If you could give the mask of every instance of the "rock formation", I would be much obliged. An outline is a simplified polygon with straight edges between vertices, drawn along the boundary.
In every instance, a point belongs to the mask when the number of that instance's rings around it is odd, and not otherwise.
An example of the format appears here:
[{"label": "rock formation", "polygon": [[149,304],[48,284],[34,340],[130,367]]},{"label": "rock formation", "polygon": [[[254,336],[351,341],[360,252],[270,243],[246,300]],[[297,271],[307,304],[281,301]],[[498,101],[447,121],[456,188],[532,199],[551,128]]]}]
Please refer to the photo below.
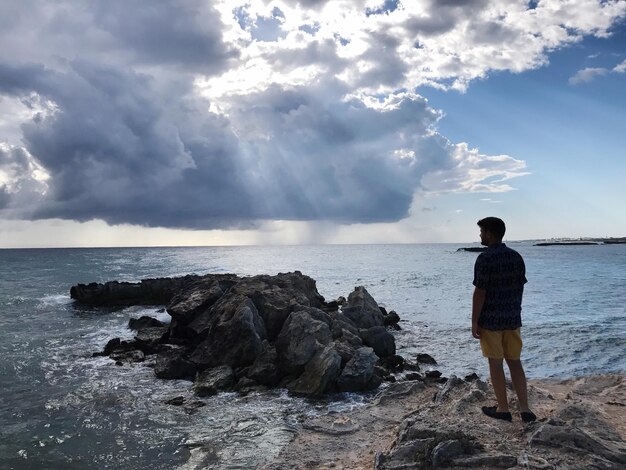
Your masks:
[{"label": "rock formation", "polygon": [[260,466],[262,470],[281,470],[307,468],[340,468],[349,469],[372,468],[376,470],[502,468],[553,469],[599,469],[616,470],[626,468],[626,379],[622,374],[581,378],[560,382],[549,380],[531,380],[529,389],[532,406],[539,418],[536,422],[524,424],[515,410],[517,404],[512,400],[513,421],[509,423],[486,417],[479,408],[496,402],[490,385],[472,376],[470,381],[451,376],[443,385],[434,381],[402,382],[388,386],[367,406],[345,412],[304,418],[299,433],[276,457]]},{"label": "rock formation", "polygon": [[364,287],[358,287],[345,299],[327,303],[317,290],[315,280],[298,272],[247,277],[225,274],[144,280],[139,283],[108,282],[104,284],[77,285],[71,288],[71,296],[78,302],[101,307],[115,307],[133,305],[164,305],[172,320],[168,326],[150,318],[132,319],[129,326],[138,331],[133,341],[111,340],[100,355],[110,356],[121,364],[144,361],[146,355],[156,355],[154,374],[163,379],[194,379],[197,384],[194,388],[199,395],[208,395],[221,390],[248,389],[254,386],[284,386],[293,393],[309,396],[318,396],[329,392],[370,390],[379,386],[384,379],[394,380],[384,365],[404,363],[396,358],[395,338],[386,327],[398,327],[399,315],[381,308]]}]

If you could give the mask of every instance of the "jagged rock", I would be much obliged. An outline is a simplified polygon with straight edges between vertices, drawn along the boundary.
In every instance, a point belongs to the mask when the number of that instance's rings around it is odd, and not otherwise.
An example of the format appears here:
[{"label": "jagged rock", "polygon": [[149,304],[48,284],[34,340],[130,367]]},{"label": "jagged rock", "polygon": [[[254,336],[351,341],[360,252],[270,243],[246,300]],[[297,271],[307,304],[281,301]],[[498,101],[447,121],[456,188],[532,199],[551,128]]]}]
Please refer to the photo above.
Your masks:
[{"label": "jagged rock", "polygon": [[389,355],[391,356],[384,357],[380,359],[379,364],[386,369],[393,372],[400,372],[404,369],[405,365],[405,360],[402,356],[396,355]]},{"label": "jagged rock", "polygon": [[358,328],[354,324],[354,323],[341,313],[338,312],[331,315],[331,331],[333,339],[337,341],[345,344],[353,350],[362,346],[363,342]]},{"label": "jagged rock", "polygon": [[220,365],[228,365],[232,367],[244,367],[252,364],[262,350],[262,342],[266,337],[265,327],[254,304],[249,298],[240,295],[224,296],[211,308],[213,315],[207,327],[206,339],[195,349],[190,358],[201,369],[213,367]]},{"label": "jagged rock", "polygon": [[293,312],[286,321],[276,341],[276,349],[278,354],[279,366],[285,373],[292,373],[297,374],[301,373],[305,366],[317,352],[321,350],[332,341],[332,336],[328,324],[322,321],[316,320],[311,316],[310,312],[302,310]]},{"label": "jagged rock", "polygon": [[144,315],[139,318],[131,318],[128,325],[129,329],[137,331],[144,328],[153,327],[163,327],[164,323],[152,317]]},{"label": "jagged rock", "polygon": [[455,439],[441,442],[433,449],[431,458],[432,464],[435,468],[440,467],[454,458],[464,454],[465,450],[463,443],[459,440]]},{"label": "jagged rock", "polygon": [[383,319],[384,323],[384,326],[388,327],[391,326],[395,326],[399,323],[400,319],[399,315],[394,311],[390,311],[388,314],[384,315]]},{"label": "jagged rock", "polygon": [[454,409],[458,413],[464,413],[471,409],[475,410],[478,409],[478,403],[484,402],[486,398],[486,393],[476,388],[470,390],[467,394],[459,399],[456,404]]},{"label": "jagged rock", "polygon": [[[157,354],[149,363],[159,378],[193,378],[197,372],[227,365],[234,370],[237,380],[250,380],[261,386],[287,386],[298,394],[315,395],[340,388],[345,391],[367,390],[378,386],[384,376],[389,382],[396,379],[389,371],[377,366],[378,357],[392,357],[395,353],[395,338],[383,326],[383,317],[390,317],[392,313],[380,308],[364,287],[356,287],[347,300],[341,298],[329,306],[317,291],[315,281],[298,271],[271,276],[263,275],[241,278],[232,274],[191,275],[180,278],[149,279],[136,283],[110,283],[73,286],[73,298],[96,305],[120,305],[165,303],[172,320],[168,326],[148,316],[130,320],[129,327],[138,331],[132,343],[113,339],[102,354],[120,353],[114,357],[117,361],[139,360],[139,349],[144,355]],[[322,370],[321,382],[315,382],[313,373]],[[342,304],[344,311],[336,310]]]},{"label": "jagged rock", "polygon": [[466,383],[461,379],[453,375],[447,381],[444,387],[436,393],[434,400],[435,404],[439,404],[446,400],[454,389]]},{"label": "jagged rock", "polygon": [[138,349],[140,349],[146,354],[153,354],[157,352],[161,343],[169,336],[169,327],[156,327],[145,327],[139,330],[135,337],[135,341]]},{"label": "jagged rock", "polygon": [[173,347],[167,350],[160,351],[157,355],[154,371],[157,377],[163,379],[190,379],[194,377],[196,373],[196,367],[192,362],[187,359],[184,348],[178,347]]},{"label": "jagged rock", "polygon": [[374,469],[377,470],[420,470],[427,467],[417,463],[411,463],[413,456],[423,451],[427,446],[429,442],[412,442],[400,446],[396,448],[394,453],[384,453],[380,452],[376,454],[375,458]]},{"label": "jagged rock", "polygon": [[349,345],[353,348],[358,348],[364,345],[362,339],[359,335],[354,334],[349,330],[344,330],[339,340]]},{"label": "jagged rock", "polygon": [[102,352],[97,352],[92,354],[93,357],[104,356],[110,356],[113,352],[119,353],[131,351],[138,349],[136,341],[132,341],[120,340],[120,338],[113,338],[107,342]]},{"label": "jagged rock", "polygon": [[167,400],[163,403],[169,404],[175,406],[182,406],[184,402],[184,397],[182,396],[178,396]]},{"label": "jagged rock", "polygon": [[180,291],[184,286],[198,279],[200,276],[190,275],[177,278],[168,278],[146,279],[136,283],[112,281],[102,284],[98,283],[80,284],[71,287],[70,292],[71,298],[81,303],[90,305],[103,306],[160,305],[167,304],[176,292]]},{"label": "jagged rock", "polygon": [[221,391],[228,391],[232,390],[236,382],[234,373],[231,367],[225,365],[206,370],[197,374],[193,387],[194,393],[198,396],[205,397],[214,395]]},{"label": "jagged rock", "polygon": [[428,354],[422,353],[420,353],[416,355],[416,359],[417,363],[425,364],[430,365],[436,365],[437,363],[435,359],[431,356]]},{"label": "jagged rock", "polygon": [[371,347],[361,347],[355,351],[354,357],[347,363],[337,381],[337,387],[341,392],[369,390],[378,387],[382,381],[380,377],[374,373],[378,358]]},{"label": "jagged rock", "polygon": [[277,337],[290,313],[302,307],[313,307],[319,309],[325,305],[324,297],[319,294],[316,287],[316,281],[298,271],[291,273],[281,273],[275,276],[261,275],[243,279],[231,289],[231,293],[247,296],[252,300],[265,324],[268,340],[273,341]]},{"label": "jagged rock", "polygon": [[415,372],[410,372],[412,373],[407,373],[404,378],[408,381],[416,381],[423,380],[424,378],[424,376],[419,373]]},{"label": "jagged rock", "polygon": [[393,470],[403,468],[449,468],[455,465],[458,457],[470,456],[482,448],[474,437],[461,431],[443,426],[442,428],[422,427],[420,421],[410,418],[403,422],[395,445],[390,452],[380,455],[375,466],[376,470]]},{"label": "jagged rock", "polygon": [[116,337],[108,341],[104,348],[102,352],[97,352],[92,354],[93,357],[104,356],[109,356],[116,348],[120,346],[121,342],[120,338]]},{"label": "jagged rock", "polygon": [[289,388],[292,393],[310,396],[319,396],[326,392],[328,388],[334,384],[341,371],[341,359],[339,355],[332,345],[327,345],[325,348],[317,352],[313,358],[306,364],[304,371],[296,381]]},{"label": "jagged rock", "polygon": [[330,314],[331,322],[331,330],[333,335],[333,339],[337,339],[347,332],[351,333],[351,334],[360,338],[359,333],[359,328],[346,316],[340,312],[334,312]]},{"label": "jagged rock", "polygon": [[565,424],[557,425],[549,423],[544,423],[530,436],[529,443],[533,446],[538,445],[551,446],[569,450],[577,453],[581,452],[599,456],[615,464],[626,465],[626,448],[618,443],[604,440],[587,431],[570,424]]},{"label": "jagged rock", "polygon": [[184,403],[184,411],[188,414],[195,414],[198,410],[206,405],[207,404],[200,400],[189,400]]},{"label": "jagged rock", "polygon": [[518,465],[524,468],[530,468],[540,470],[554,470],[554,466],[550,464],[547,460],[537,456],[529,454],[524,450],[518,458]]},{"label": "jagged rock", "polygon": [[278,356],[275,347],[270,344],[267,340],[264,340],[262,344],[262,350],[251,367],[247,370],[246,375],[249,378],[260,384],[268,386],[273,386],[279,383],[281,376],[278,366]]},{"label": "jagged rock", "polygon": [[367,346],[372,347],[377,356],[381,357],[386,357],[395,355],[396,351],[395,339],[393,335],[387,331],[384,326],[376,326],[368,329],[361,329],[360,332],[363,342]]},{"label": "jagged rock", "polygon": [[231,274],[217,274],[204,276],[202,278],[190,283],[174,295],[167,306],[167,311],[173,319],[172,335],[175,337],[188,337],[190,334],[185,327],[193,320],[196,315],[208,309],[212,306],[234,285],[239,281],[238,276]]},{"label": "jagged rock", "polygon": [[235,391],[242,395],[246,395],[251,392],[255,391],[259,392],[267,390],[267,386],[258,383],[252,379],[246,377],[242,377],[236,384],[234,388]]},{"label": "jagged rock", "polygon": [[124,363],[129,363],[142,362],[146,359],[144,353],[140,350],[133,349],[133,350],[116,349],[108,356],[113,360],[117,362]]},{"label": "jagged rock", "polygon": [[298,306],[295,311],[302,311],[307,313],[315,320],[320,321],[327,324],[330,330],[332,326],[332,320],[330,314],[316,307],[302,306]]},{"label": "jagged rock", "polygon": [[376,326],[384,326],[384,319],[376,301],[372,297],[363,286],[359,286],[348,296],[348,305],[342,308],[342,313],[347,317],[360,329],[367,329]]},{"label": "jagged rock", "polygon": [[347,343],[342,340],[334,341],[334,347],[336,351],[337,351],[341,358],[341,366],[342,368],[351,360],[357,350],[351,345]]},{"label": "jagged rock", "polygon": [[431,370],[433,371],[427,371],[425,374],[426,378],[431,379],[438,379],[442,377],[442,373],[441,372],[436,370]]}]

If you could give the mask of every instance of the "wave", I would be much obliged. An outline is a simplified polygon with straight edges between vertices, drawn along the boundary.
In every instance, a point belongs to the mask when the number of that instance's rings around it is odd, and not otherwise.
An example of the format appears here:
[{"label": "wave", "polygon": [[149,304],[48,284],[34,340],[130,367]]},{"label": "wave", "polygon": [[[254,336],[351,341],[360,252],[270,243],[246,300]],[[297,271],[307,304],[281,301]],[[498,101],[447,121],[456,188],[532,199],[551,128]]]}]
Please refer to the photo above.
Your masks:
[{"label": "wave", "polygon": [[68,294],[51,294],[43,297],[39,299],[40,306],[51,307],[61,306],[70,304],[73,300],[71,298]]}]

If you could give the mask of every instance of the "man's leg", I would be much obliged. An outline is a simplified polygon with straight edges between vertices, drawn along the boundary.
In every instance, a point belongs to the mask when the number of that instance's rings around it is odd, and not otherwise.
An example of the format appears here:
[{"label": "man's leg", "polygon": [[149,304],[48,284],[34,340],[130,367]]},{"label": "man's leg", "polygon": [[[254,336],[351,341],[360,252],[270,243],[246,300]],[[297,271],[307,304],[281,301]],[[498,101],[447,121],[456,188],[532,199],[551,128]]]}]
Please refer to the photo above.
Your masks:
[{"label": "man's leg", "polygon": [[511,379],[517,395],[519,404],[520,412],[529,412],[527,382],[524,370],[522,365],[521,360],[506,359],[507,364],[510,371]]},{"label": "man's leg", "polygon": [[492,384],[497,401],[497,412],[509,412],[508,400],[507,397],[505,377],[503,366],[503,359],[498,359],[488,358],[489,364],[490,376]]}]

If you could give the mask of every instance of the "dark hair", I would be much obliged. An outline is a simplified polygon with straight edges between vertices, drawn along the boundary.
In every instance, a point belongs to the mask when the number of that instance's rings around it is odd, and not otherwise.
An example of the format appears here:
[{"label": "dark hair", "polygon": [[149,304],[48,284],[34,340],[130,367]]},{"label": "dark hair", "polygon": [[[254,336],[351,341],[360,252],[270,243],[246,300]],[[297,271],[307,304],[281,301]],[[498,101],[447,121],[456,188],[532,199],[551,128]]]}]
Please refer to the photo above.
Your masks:
[{"label": "dark hair", "polygon": [[504,236],[506,229],[504,221],[496,217],[487,217],[482,219],[477,222],[477,225],[481,228],[493,234],[497,238],[501,240]]}]

